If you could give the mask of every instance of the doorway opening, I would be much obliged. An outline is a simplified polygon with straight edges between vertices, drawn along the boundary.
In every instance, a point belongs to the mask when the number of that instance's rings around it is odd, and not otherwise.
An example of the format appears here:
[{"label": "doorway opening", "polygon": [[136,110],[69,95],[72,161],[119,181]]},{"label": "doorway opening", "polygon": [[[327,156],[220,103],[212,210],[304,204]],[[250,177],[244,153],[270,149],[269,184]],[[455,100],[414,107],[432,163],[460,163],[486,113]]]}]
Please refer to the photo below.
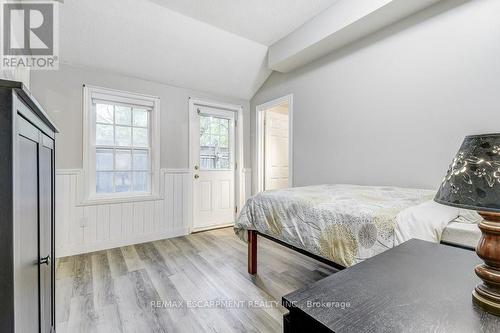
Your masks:
[{"label": "doorway opening", "polygon": [[257,132],[256,155],[257,167],[257,192],[287,188],[292,187],[293,183],[292,133],[293,129],[292,125],[293,113],[293,95],[288,95],[257,106]]}]

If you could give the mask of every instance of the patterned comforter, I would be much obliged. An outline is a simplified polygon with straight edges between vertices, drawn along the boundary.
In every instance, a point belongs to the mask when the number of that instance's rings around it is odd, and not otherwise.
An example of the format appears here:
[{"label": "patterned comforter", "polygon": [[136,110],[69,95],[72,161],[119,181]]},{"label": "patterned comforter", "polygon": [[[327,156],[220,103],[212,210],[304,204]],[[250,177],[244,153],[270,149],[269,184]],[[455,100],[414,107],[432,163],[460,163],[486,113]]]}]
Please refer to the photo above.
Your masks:
[{"label": "patterned comforter", "polygon": [[247,230],[255,230],[347,267],[380,253],[394,246],[394,237],[395,219],[400,211],[432,199],[435,195],[435,191],[389,187],[374,187],[351,185],[320,185],[263,192],[249,199],[243,208],[235,226],[235,232],[242,240],[247,241]]}]

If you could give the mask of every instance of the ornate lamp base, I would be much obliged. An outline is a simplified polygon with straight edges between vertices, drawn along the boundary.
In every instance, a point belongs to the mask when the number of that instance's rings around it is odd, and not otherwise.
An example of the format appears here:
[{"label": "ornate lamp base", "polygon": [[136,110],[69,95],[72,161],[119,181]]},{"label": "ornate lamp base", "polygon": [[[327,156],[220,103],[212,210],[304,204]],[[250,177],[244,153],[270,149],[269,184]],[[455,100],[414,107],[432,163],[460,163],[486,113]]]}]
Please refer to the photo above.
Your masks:
[{"label": "ornate lamp base", "polygon": [[478,285],[473,292],[473,301],[488,312],[500,316],[500,213],[482,212],[478,212],[484,219],[479,225],[482,235],[476,248],[476,252],[480,258],[484,260],[485,264],[479,265],[475,268],[476,275],[483,280],[483,284]]},{"label": "ornate lamp base", "polygon": [[500,310],[499,303],[500,299],[497,299],[497,301],[492,301],[488,298],[481,296],[475,289],[472,293],[473,299],[473,301],[486,311],[495,315],[500,316]]}]

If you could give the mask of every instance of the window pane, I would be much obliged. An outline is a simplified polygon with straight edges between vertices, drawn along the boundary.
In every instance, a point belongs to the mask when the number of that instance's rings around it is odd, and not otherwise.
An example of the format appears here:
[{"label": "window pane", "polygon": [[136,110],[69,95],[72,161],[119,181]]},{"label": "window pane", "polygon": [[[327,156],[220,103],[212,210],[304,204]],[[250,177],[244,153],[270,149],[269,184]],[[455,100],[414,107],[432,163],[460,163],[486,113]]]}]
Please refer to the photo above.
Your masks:
[{"label": "window pane", "polygon": [[220,123],[219,118],[211,117],[210,118],[210,125],[211,133],[218,136],[219,134],[219,130],[220,126],[219,125]]},{"label": "window pane", "polygon": [[98,171],[113,170],[113,150],[111,149],[97,149],[96,152],[96,170]]},{"label": "window pane", "polygon": [[96,121],[100,123],[107,123],[112,124],[113,122],[113,105],[103,104],[96,104]]},{"label": "window pane", "polygon": [[147,127],[148,125],[148,111],[143,109],[138,109],[134,108],[133,113],[133,124],[134,126],[138,126]]},{"label": "window pane", "polygon": [[113,191],[113,173],[111,172],[97,172],[96,175],[96,193],[112,193]]},{"label": "window pane", "polygon": [[216,168],[221,169],[226,169],[230,167],[229,162],[229,149],[225,148],[220,148],[218,151],[218,156]]},{"label": "window pane", "polygon": [[149,160],[148,151],[146,150],[134,150],[133,155],[133,169],[136,170],[149,170]]},{"label": "window pane", "polygon": [[220,136],[219,143],[221,147],[228,148],[229,140],[228,133],[225,133]]},{"label": "window pane", "polygon": [[134,172],[134,181],[133,190],[136,191],[148,191],[148,186],[149,174],[146,172]]},{"label": "window pane", "polygon": [[226,169],[230,168],[230,153],[229,149],[230,143],[229,130],[230,120],[223,118],[201,116],[200,119],[200,169]]},{"label": "window pane", "polygon": [[96,144],[99,145],[114,145],[113,131],[113,127],[112,125],[108,125],[96,124]]},{"label": "window pane", "polygon": [[130,170],[132,169],[131,152],[130,150],[116,150],[116,170]]},{"label": "window pane", "polygon": [[200,116],[200,132],[202,135],[205,131],[209,131],[209,124],[208,117],[204,116]]},{"label": "window pane", "polygon": [[209,132],[207,131],[200,133],[200,145],[203,146],[207,146],[211,145],[211,137]]},{"label": "window pane", "polygon": [[116,141],[116,145],[119,146],[130,146],[131,144],[131,128],[129,127],[116,126],[115,131]]},{"label": "window pane", "polygon": [[124,172],[117,172],[119,173],[115,173],[114,179],[115,183],[115,192],[128,192],[130,191],[131,183],[131,177],[130,173]]},{"label": "window pane", "polygon": [[115,123],[121,125],[131,125],[131,108],[129,107],[119,106],[115,106]]},{"label": "window pane", "polygon": [[133,128],[133,146],[138,147],[147,147],[148,145],[148,130],[145,128]]},{"label": "window pane", "polygon": [[229,119],[220,119],[220,125],[219,134],[222,135],[226,134],[228,133],[229,125]]}]

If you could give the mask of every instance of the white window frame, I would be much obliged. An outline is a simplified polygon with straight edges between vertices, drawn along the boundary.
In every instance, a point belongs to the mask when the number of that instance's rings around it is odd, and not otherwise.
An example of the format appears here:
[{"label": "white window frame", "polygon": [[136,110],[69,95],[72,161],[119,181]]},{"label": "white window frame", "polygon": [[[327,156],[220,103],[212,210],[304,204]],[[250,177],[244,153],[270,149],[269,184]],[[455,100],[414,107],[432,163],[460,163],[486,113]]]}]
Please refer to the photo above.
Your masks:
[{"label": "white window frame", "polygon": [[254,158],[256,162],[256,175],[254,183],[255,194],[264,191],[264,117],[264,111],[284,103],[288,103],[289,131],[289,145],[288,149],[289,157],[289,173],[288,178],[289,182],[288,187],[294,187],[294,160],[293,156],[294,146],[293,135],[294,121],[293,113],[294,115],[293,94],[289,94],[256,106],[256,129]]},{"label": "white window frame", "polygon": [[[83,204],[97,204],[134,201],[156,200],[160,198],[160,133],[159,129],[160,123],[160,100],[158,97],[128,92],[95,86],[83,85],[83,164],[84,186]],[[150,126],[150,138],[151,182],[150,191],[146,193],[137,193],[132,192],[96,194],[96,149],[95,138],[96,118],[95,111],[92,100],[94,99],[125,104],[131,104],[146,107],[151,110],[149,128]]]}]

